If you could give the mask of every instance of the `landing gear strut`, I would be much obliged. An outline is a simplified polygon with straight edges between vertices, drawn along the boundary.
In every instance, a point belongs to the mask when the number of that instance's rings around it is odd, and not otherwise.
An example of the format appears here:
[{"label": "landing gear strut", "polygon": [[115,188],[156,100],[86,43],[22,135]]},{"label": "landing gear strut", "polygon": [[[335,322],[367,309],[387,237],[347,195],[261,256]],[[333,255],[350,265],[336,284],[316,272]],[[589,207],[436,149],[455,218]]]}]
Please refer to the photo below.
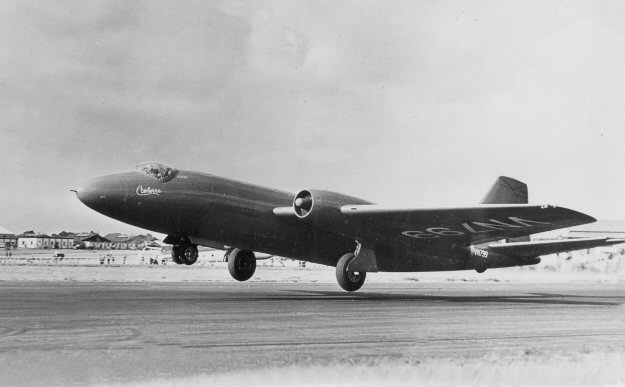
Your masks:
[{"label": "landing gear strut", "polygon": [[342,256],[338,262],[336,268],[336,274],[337,280],[340,286],[345,290],[351,292],[355,291],[361,288],[365,281],[366,277],[366,272],[352,272],[347,270],[348,265],[355,257],[354,253],[349,253]]},{"label": "landing gear strut", "polygon": [[250,251],[236,248],[232,248],[225,254],[228,262],[228,268],[231,275],[235,280],[242,281],[246,281],[252,277],[256,268],[256,259],[254,253]]},{"label": "landing gear strut", "polygon": [[172,246],[172,260],[177,264],[181,264],[192,265],[197,261],[198,257],[198,250],[197,245],[184,241],[180,244]]}]

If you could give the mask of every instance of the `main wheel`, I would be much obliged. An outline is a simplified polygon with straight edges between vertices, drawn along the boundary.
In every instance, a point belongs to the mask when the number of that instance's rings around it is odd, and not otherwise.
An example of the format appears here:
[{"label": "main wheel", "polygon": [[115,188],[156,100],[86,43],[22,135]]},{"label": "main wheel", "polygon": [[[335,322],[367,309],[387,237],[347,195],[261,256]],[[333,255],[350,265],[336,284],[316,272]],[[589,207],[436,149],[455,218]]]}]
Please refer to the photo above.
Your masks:
[{"label": "main wheel", "polygon": [[182,264],[183,262],[181,258],[181,246],[177,245],[172,245],[171,253],[171,257],[174,263],[175,262],[177,264]]},{"label": "main wheel", "polygon": [[251,251],[234,248],[228,255],[228,268],[231,275],[235,280],[242,281],[246,281],[252,277],[256,268],[256,259],[254,253]]},{"label": "main wheel", "polygon": [[338,262],[336,268],[336,275],[338,283],[344,290],[351,292],[355,291],[361,288],[365,281],[366,277],[366,272],[352,272],[347,270],[348,265],[355,257],[354,253],[349,253],[342,256]]},{"label": "main wheel", "polygon": [[193,265],[197,260],[199,255],[197,245],[195,245],[191,244],[191,245],[182,246],[182,253],[180,257],[182,261],[185,265]]}]

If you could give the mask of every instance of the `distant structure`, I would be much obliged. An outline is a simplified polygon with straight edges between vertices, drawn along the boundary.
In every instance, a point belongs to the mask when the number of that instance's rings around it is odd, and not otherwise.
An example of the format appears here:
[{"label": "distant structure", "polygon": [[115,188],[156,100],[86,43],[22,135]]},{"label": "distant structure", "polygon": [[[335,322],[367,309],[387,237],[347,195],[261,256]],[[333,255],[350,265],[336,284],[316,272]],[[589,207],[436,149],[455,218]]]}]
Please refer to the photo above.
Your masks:
[{"label": "distant structure", "polygon": [[1,226],[0,227],[0,247],[4,247],[7,251],[9,249],[14,249],[17,247],[18,239],[17,235],[16,235],[11,231]]},{"label": "distant structure", "polygon": [[621,239],[625,239],[625,220],[599,220],[596,222],[571,228],[566,236],[568,238],[585,238],[604,237]]},{"label": "distant structure", "polygon": [[32,231],[28,231],[18,235],[18,247],[21,248],[37,249],[46,248],[50,248],[50,238],[48,235],[41,233],[37,233]]},{"label": "distant structure", "polygon": [[99,233],[90,232],[88,233],[78,233],[74,235],[74,245],[76,248],[93,249],[111,249],[112,242],[106,238],[98,234]]},{"label": "distant structure", "polygon": [[22,233],[18,235],[7,229],[0,226],[0,247],[6,250],[19,248],[32,249],[70,249],[74,248],[83,249],[98,249],[135,250],[142,249],[148,246],[160,246],[157,240],[151,234],[143,235],[129,235],[118,233],[113,233],[102,236],[97,233],[92,231],[79,233],[63,231],[56,234],[49,235],[31,230]]},{"label": "distant structure", "polygon": [[111,241],[111,249],[128,249],[132,250],[141,249],[148,246],[153,242],[155,238],[150,235],[129,235],[118,233],[105,234],[105,238]]},{"label": "distant structure", "polygon": [[28,231],[17,236],[17,247],[24,248],[33,248],[31,249],[39,248],[64,249],[73,248],[74,244],[74,240],[71,236],[54,234],[50,236],[46,234]]},{"label": "distant structure", "polygon": [[74,244],[74,238],[69,236],[64,235],[52,234],[50,237],[50,248],[61,249],[69,249],[73,248]]}]

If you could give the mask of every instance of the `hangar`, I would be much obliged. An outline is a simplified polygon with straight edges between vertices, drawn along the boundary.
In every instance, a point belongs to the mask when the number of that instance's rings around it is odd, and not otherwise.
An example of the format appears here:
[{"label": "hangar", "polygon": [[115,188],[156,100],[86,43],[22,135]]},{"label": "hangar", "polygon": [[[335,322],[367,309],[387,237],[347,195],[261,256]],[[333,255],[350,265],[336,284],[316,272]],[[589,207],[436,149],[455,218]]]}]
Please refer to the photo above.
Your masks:
[{"label": "hangar", "polygon": [[13,248],[14,250],[17,246],[18,241],[18,237],[11,231],[7,229],[0,226],[0,247],[5,247],[3,248],[8,249]]},{"label": "hangar", "polygon": [[118,233],[110,233],[103,237],[111,241],[111,249],[128,249],[132,250],[141,249],[147,246],[152,242],[154,238],[149,235],[130,235]]},{"label": "hangar", "polygon": [[46,234],[30,232],[26,232],[18,236],[18,248],[31,248],[33,249],[38,248],[50,248],[50,237]]},{"label": "hangar", "polygon": [[54,234],[50,236],[50,248],[61,249],[69,249],[73,248],[74,243],[74,239],[72,237],[68,236],[64,236],[56,234]]},{"label": "hangar", "polygon": [[96,249],[111,249],[111,241],[104,237],[96,233],[90,232],[92,233],[83,233],[75,234],[74,239],[75,244],[81,248]]}]

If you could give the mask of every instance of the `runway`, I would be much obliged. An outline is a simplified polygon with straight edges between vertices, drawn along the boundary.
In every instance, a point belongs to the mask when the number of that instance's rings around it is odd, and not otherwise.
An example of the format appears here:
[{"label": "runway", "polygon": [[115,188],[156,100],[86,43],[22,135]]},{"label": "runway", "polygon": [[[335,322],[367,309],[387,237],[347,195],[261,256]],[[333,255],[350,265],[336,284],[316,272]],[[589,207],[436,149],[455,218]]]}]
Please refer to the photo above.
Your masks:
[{"label": "runway", "polygon": [[416,365],[435,361],[454,362],[487,359],[567,358],[582,354],[625,353],[625,291],[622,286],[611,284],[537,285],[533,284],[471,283],[368,284],[360,292],[349,294],[330,284],[290,283],[238,283],[232,282],[178,283],[0,282],[0,385],[71,385],[123,383],[195,375],[259,370],[273,367],[362,366]]}]

